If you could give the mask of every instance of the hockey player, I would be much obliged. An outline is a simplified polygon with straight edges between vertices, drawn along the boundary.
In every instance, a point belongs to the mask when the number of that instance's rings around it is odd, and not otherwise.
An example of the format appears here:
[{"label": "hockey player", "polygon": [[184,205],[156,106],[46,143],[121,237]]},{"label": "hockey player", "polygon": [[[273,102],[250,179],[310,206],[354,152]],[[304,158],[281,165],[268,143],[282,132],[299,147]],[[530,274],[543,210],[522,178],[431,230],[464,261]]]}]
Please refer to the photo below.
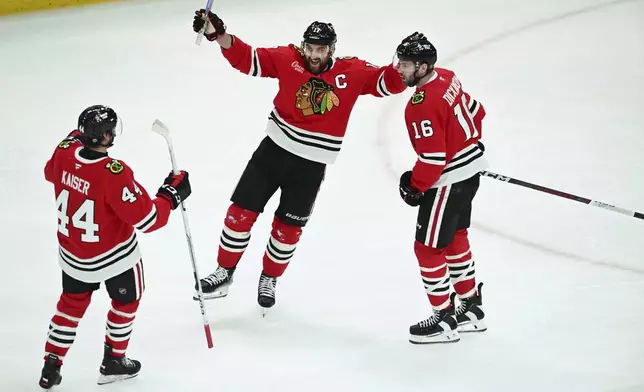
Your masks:
[{"label": "hockey player", "polygon": [[274,109],[270,112],[265,137],[250,159],[231,197],[232,202],[226,214],[218,252],[218,268],[200,282],[206,298],[221,297],[227,295],[236,267],[249,243],[253,224],[277,189],[281,189],[280,203],[275,213],[270,237],[263,258],[263,268],[258,285],[258,302],[263,310],[274,306],[276,281],[284,272],[293,256],[304,227],[309,220],[327,165],[333,163],[340,152],[350,114],[358,97],[366,94],[383,97],[402,92],[406,88],[393,65],[379,67],[354,57],[333,58],[337,36],[332,24],[315,21],[304,32],[301,46],[291,45],[272,48],[253,48],[236,36],[228,34],[224,22],[215,14],[199,10],[194,18],[193,28],[196,33],[205,27],[205,38],[219,43],[224,58],[237,70],[250,76],[279,79],[279,90],[274,100]]},{"label": "hockey player", "polygon": [[[460,338],[457,331],[485,331],[481,294],[482,283],[476,286],[475,267],[468,239],[472,202],[479,186],[479,171],[487,167],[481,142],[481,126],[485,113],[483,106],[463,90],[461,82],[450,69],[436,68],[437,51],[424,35],[416,32],[403,40],[397,48],[398,70],[405,83],[416,90],[405,108],[405,122],[410,139],[418,158],[413,169],[402,174],[399,186],[400,195],[407,204],[419,207],[414,248],[424,284],[433,312],[429,318],[410,327],[410,342],[416,343],[457,342]],[[461,300],[459,306],[455,308],[455,295]],[[450,297],[450,280],[455,292]]]},{"label": "hockey player", "polygon": [[104,282],[112,302],[107,316],[104,355],[100,369],[98,385],[138,376],[142,364],[125,356],[138,306],[145,287],[144,268],[134,228],[147,234],[166,225],[170,212],[191,194],[188,172],[182,171],[176,175],[171,173],[158,190],[155,199],[151,199],[147,192],[135,179],[132,171],[123,161],[111,158],[107,153],[120,129],[120,122],[114,110],[105,106],[90,106],[82,112],[78,120],[78,128],[59,144],[44,169],[45,179],[54,184],[58,221],[59,263],[62,269],[62,291],[55,314],[51,321],[45,348],[45,361],[39,384],[45,390],[60,384],[62,377],[60,371],[66,354],[74,342],[78,325],[90,303],[93,292]]}]

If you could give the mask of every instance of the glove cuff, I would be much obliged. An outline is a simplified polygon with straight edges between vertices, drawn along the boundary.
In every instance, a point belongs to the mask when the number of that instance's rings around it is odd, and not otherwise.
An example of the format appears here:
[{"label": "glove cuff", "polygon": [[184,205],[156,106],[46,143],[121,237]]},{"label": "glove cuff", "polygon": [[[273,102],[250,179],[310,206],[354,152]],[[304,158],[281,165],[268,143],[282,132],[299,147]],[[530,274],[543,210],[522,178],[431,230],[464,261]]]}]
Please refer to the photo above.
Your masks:
[{"label": "glove cuff", "polygon": [[181,197],[176,189],[170,185],[164,183],[158,190],[156,196],[163,198],[169,201],[171,205],[172,210],[176,209],[181,202]]}]

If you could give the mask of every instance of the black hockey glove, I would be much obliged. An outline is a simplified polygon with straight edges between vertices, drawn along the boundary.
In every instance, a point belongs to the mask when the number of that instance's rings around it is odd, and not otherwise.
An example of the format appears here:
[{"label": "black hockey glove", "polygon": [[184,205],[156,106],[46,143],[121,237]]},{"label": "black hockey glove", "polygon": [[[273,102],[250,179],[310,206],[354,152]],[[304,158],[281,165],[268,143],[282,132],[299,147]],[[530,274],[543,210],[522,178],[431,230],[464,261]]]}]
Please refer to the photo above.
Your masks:
[{"label": "black hockey glove", "polygon": [[420,205],[420,200],[423,195],[423,193],[417,190],[410,185],[412,175],[412,171],[408,171],[403,173],[400,178],[399,191],[401,198],[409,205],[414,207]]},{"label": "black hockey glove", "polygon": [[196,10],[193,24],[193,28],[194,32],[198,33],[206,26],[204,33],[204,36],[207,40],[212,41],[216,40],[218,37],[226,32],[226,27],[223,21],[215,14],[209,11],[206,17],[206,9],[201,9],[197,11]]},{"label": "black hockey glove", "polygon": [[184,171],[180,171],[179,174],[174,175],[172,171],[165,180],[163,185],[158,190],[156,196],[167,199],[171,204],[173,210],[177,208],[180,203],[188,198],[191,193],[191,189],[188,172]]}]

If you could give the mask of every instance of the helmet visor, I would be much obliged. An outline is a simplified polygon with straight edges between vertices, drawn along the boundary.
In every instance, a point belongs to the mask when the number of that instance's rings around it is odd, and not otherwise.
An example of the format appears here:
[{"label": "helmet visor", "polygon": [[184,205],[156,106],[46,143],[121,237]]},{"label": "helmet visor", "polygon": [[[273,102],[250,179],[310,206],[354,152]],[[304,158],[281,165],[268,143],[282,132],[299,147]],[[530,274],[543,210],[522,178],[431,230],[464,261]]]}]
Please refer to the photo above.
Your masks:
[{"label": "helmet visor", "polygon": [[117,122],[112,130],[112,136],[116,137],[121,135],[123,131],[123,127],[122,118],[119,116],[117,116]]},{"label": "helmet visor", "polygon": [[394,68],[403,72],[414,72],[417,68],[417,61],[409,59],[404,57],[400,57],[398,53],[395,52],[392,59],[392,63],[394,66]]}]

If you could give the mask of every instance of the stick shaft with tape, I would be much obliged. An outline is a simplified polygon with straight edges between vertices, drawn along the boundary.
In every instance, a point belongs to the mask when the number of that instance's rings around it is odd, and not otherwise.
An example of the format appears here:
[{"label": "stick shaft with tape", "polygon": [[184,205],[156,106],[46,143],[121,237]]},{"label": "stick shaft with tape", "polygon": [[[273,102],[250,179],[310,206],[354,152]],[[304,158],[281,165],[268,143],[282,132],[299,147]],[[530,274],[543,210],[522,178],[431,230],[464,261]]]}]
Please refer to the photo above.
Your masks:
[{"label": "stick shaft with tape", "polygon": [[[213,342],[202,291],[199,281],[199,275],[196,260],[186,208],[184,202],[181,202],[180,205],[186,238],[188,245],[195,283],[198,289],[198,293],[200,306],[208,348],[213,348]],[[172,167],[174,174],[178,174],[179,172],[175,157],[173,145],[168,127],[160,121],[156,120],[153,125],[152,130],[165,138],[167,144],[171,160]]]}]

